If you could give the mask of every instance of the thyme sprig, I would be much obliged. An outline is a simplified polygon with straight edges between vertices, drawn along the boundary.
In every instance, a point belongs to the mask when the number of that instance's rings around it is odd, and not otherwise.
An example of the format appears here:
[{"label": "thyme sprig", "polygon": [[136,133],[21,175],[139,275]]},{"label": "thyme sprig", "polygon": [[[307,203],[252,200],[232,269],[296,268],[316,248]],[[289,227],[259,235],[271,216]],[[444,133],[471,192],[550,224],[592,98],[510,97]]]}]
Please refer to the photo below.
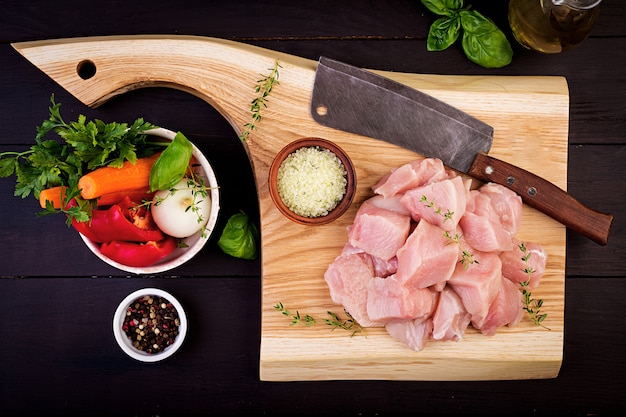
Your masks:
[{"label": "thyme sprig", "polygon": [[480,262],[474,258],[473,254],[467,250],[463,248],[461,241],[462,235],[455,232],[453,236],[449,231],[445,231],[444,236],[452,242],[456,244],[461,252],[461,259],[459,262],[467,269],[470,265],[474,264],[478,264]]},{"label": "thyme sprig", "polygon": [[250,133],[257,128],[257,124],[262,120],[261,109],[263,108],[267,108],[268,97],[275,86],[280,84],[279,79],[279,68],[281,68],[278,58],[275,62],[274,66],[271,70],[270,74],[257,81],[254,91],[260,95],[251,101],[250,111],[252,112],[251,121],[245,124],[244,123],[245,131],[238,137],[243,141],[247,140]]},{"label": "thyme sprig", "polygon": [[296,314],[292,314],[290,310],[286,309],[282,303],[283,302],[279,302],[273,307],[283,315],[289,317],[291,320],[291,324],[292,326],[300,324],[304,324],[306,326],[312,326],[317,322],[312,316],[308,315],[301,316],[298,310],[294,313]]},{"label": "thyme sprig", "polygon": [[535,271],[530,265],[529,261],[531,254],[528,250],[524,242],[521,242],[518,246],[522,253],[523,253],[522,260],[525,264],[524,273],[528,276],[528,280],[520,283],[522,287],[522,294],[524,298],[524,305],[523,309],[527,312],[534,324],[551,330],[542,324],[548,315],[539,311],[543,305],[543,299],[536,299],[532,298],[532,294],[527,288],[530,283],[531,276]]},{"label": "thyme sprig", "polygon": [[[348,331],[352,331],[351,338],[358,333],[365,334],[365,331],[348,312],[344,308],[344,312],[347,317],[345,320],[340,318],[335,312],[327,311],[329,318],[325,318],[323,322],[332,327],[331,332],[337,328],[340,328]],[[273,307],[283,315],[291,319],[290,326],[299,325],[310,327],[316,324],[317,320],[309,314],[301,315],[299,311],[293,313],[289,310],[285,308],[282,302],[279,302]]]},{"label": "thyme sprig", "polygon": [[[479,263],[470,252],[463,248],[461,241],[463,236],[455,232],[445,231],[444,236],[451,242],[457,245],[461,253],[461,258],[460,263],[467,269],[472,264],[477,264]],[[442,216],[444,219],[444,223],[449,220],[452,220],[454,213],[448,209],[444,212],[441,207],[436,207],[433,200],[429,201],[425,195],[422,195],[420,202],[424,203],[425,207],[433,209],[435,214]]]},{"label": "thyme sprig", "polygon": [[340,328],[348,331],[352,331],[351,337],[360,332],[364,333],[364,329],[359,325],[353,317],[348,311],[344,309],[347,319],[345,320],[340,319],[336,313],[329,311],[326,312],[330,317],[330,319],[323,319],[327,324],[333,327],[331,331],[337,328]]}]

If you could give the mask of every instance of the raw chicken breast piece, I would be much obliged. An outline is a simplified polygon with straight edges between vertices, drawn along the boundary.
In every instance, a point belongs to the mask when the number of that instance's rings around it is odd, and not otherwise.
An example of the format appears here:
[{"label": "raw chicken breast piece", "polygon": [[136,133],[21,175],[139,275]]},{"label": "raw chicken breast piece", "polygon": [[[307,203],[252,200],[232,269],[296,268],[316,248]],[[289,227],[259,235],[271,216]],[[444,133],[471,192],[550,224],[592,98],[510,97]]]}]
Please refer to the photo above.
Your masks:
[{"label": "raw chicken breast piece", "polygon": [[402,193],[409,189],[421,186],[430,182],[438,181],[444,178],[446,173],[443,163],[440,159],[432,158],[426,158],[422,160],[415,160],[409,163],[403,165],[393,170],[371,188],[374,192],[387,198],[392,197],[399,193]]},{"label": "raw chicken breast piece", "polygon": [[351,245],[364,251],[385,261],[394,257],[399,249],[404,245],[409,233],[411,220],[410,217],[396,212],[378,207],[373,204],[363,204],[357,212],[353,224],[348,233],[348,241]]},{"label": "raw chicken breast piece", "polygon": [[397,194],[392,197],[385,197],[381,195],[376,195],[364,201],[362,205],[372,205],[379,208],[389,210],[403,215],[410,216],[411,214],[401,201],[402,194]]},{"label": "raw chicken breast piece", "polygon": [[471,256],[479,263],[465,264],[459,263],[448,283],[452,288],[460,297],[467,312],[472,315],[471,323],[476,329],[481,327],[489,311],[490,306],[497,296],[502,284],[502,265],[498,254],[489,252],[478,252],[474,251]]},{"label": "raw chicken breast piece", "polygon": [[373,264],[375,277],[384,278],[397,272],[397,264],[398,264],[396,256],[388,260],[383,260],[367,253],[361,249],[355,247],[346,242],[342,251],[342,254],[354,254],[358,253],[370,258]]},{"label": "raw chicken breast piece", "polygon": [[521,320],[524,314],[523,305],[523,296],[517,284],[503,277],[501,287],[497,297],[491,305],[487,316],[479,329],[482,334],[489,336],[495,335],[498,328],[507,325],[510,327],[517,325]]},{"label": "raw chicken breast piece", "polygon": [[370,320],[386,323],[393,321],[425,318],[431,315],[435,306],[436,294],[428,289],[408,289],[402,286],[396,279],[395,274],[385,278],[375,278],[369,281],[367,300],[367,312]]},{"label": "raw chicken breast piece", "polygon": [[427,343],[432,332],[432,321],[431,317],[426,319],[419,319],[395,322],[388,323],[385,327],[389,335],[394,339],[407,345],[411,349],[415,351],[421,351]]},{"label": "raw chicken breast piece", "polygon": [[523,202],[521,198],[518,194],[502,185],[494,183],[487,183],[478,188],[479,192],[489,197],[491,205],[498,218],[499,222],[502,226],[511,236],[515,236],[521,227]]},{"label": "raw chicken breast piece", "polygon": [[[513,239],[514,247],[512,250],[500,253],[500,258],[502,262],[502,272],[504,277],[516,283],[521,284],[522,282],[529,281],[527,288],[532,289],[536,288],[539,284],[545,270],[547,262],[547,253],[543,247],[533,242],[525,242],[526,254],[521,250],[520,245],[522,242],[517,239]],[[530,267],[533,272],[529,275],[525,270]],[[528,265],[523,258],[528,255]]]},{"label": "raw chicken breast piece", "polygon": [[374,278],[374,268],[371,259],[367,254],[353,253],[347,253],[339,256],[330,264],[325,273],[324,277],[329,289],[331,298],[334,303],[342,305],[361,326],[368,327],[382,326],[382,324],[370,320],[367,313],[367,295],[369,282]]},{"label": "raw chicken breast piece", "polygon": [[491,198],[487,195],[477,190],[472,190],[469,194],[468,202],[466,211],[463,217],[459,220],[459,225],[463,232],[464,240],[472,247],[477,250],[484,252],[498,252],[511,250],[513,246],[511,234],[504,228],[500,221],[498,214],[491,204]]},{"label": "raw chicken breast piece", "polygon": [[447,281],[452,276],[459,258],[459,250],[456,244],[452,244],[445,234],[444,230],[422,219],[417,225],[404,244],[397,252],[398,268],[396,275],[398,281],[409,288],[424,288]]},{"label": "raw chicken breast piece", "polygon": [[406,191],[400,200],[410,212],[413,220],[417,221],[423,219],[445,230],[454,230],[464,214],[466,210],[468,191],[467,185],[461,176],[455,176],[455,177],[436,182],[431,183],[427,185]]},{"label": "raw chicken breast piece", "polygon": [[461,299],[455,291],[446,285],[443,290],[439,293],[437,306],[432,317],[433,325],[432,339],[444,341],[450,340],[455,341],[461,340],[471,320],[471,314],[467,312]]}]

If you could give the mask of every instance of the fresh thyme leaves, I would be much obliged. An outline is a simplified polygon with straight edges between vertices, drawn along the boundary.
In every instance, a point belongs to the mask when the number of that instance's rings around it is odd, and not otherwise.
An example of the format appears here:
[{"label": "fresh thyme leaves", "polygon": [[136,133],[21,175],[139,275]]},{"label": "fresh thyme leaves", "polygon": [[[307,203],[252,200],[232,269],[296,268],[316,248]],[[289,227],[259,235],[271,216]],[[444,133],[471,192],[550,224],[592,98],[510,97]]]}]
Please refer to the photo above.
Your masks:
[{"label": "fresh thyme leaves", "polygon": [[251,132],[257,128],[257,124],[262,120],[261,111],[262,108],[267,108],[267,103],[268,97],[275,85],[279,85],[279,68],[281,67],[278,60],[276,60],[274,66],[271,70],[270,74],[257,81],[257,84],[254,91],[260,95],[253,100],[252,100],[250,109],[252,113],[252,120],[244,125],[245,131],[239,136],[240,140],[245,141]]},{"label": "fresh thyme leaves", "polygon": [[[332,330],[339,328],[349,331],[352,331],[351,337],[358,333],[364,334],[365,330],[360,326],[348,312],[344,309],[347,319],[341,319],[335,312],[327,311],[329,318],[325,318],[324,321],[327,325],[332,326]],[[301,315],[299,311],[293,313],[289,310],[285,308],[282,302],[279,302],[273,307],[283,315],[291,319],[291,325],[304,325],[308,327],[315,325],[317,322],[315,318],[310,315]]]},{"label": "fresh thyme leaves", "polygon": [[306,326],[310,326],[315,325],[316,321],[311,315],[306,315],[302,317],[298,310],[293,315],[290,310],[286,309],[283,304],[280,302],[273,307],[278,311],[285,316],[289,317],[291,320],[291,325],[303,324]]},{"label": "fresh thyme leaves", "polygon": [[[453,243],[456,244],[461,252],[461,258],[460,262],[466,269],[472,264],[479,264],[478,260],[474,259],[473,255],[470,252],[463,248],[461,240],[463,236],[455,232],[454,234],[449,231],[445,231],[444,236]],[[423,194],[420,201],[428,208],[434,209],[435,214],[443,217],[445,222],[449,220],[452,220],[454,213],[448,209],[444,213],[441,207],[435,207],[434,201],[430,200]]]},{"label": "fresh thyme leaves", "polygon": [[464,249],[461,242],[462,236],[457,233],[452,234],[448,231],[445,231],[444,236],[452,242],[456,244],[461,252],[461,260],[459,261],[466,269],[472,264],[479,264],[478,260],[474,259],[474,255],[465,249]]},{"label": "fresh thyme leaves", "polygon": [[427,50],[432,51],[441,51],[446,49],[456,42],[462,33],[462,47],[468,59],[473,62],[486,68],[499,68],[507,65],[512,61],[513,51],[511,46],[505,35],[492,21],[475,10],[471,10],[471,5],[464,7],[464,0],[422,0],[423,4],[433,13],[439,16],[431,25],[427,40]]},{"label": "fresh thyme leaves", "polygon": [[[48,119],[38,126],[34,144],[28,150],[21,152],[0,152],[0,177],[16,176],[16,184],[14,195],[25,198],[32,194],[37,200],[41,191],[47,188],[62,185],[69,187],[68,195],[76,196],[76,187],[78,180],[84,173],[103,166],[121,166],[125,160],[133,162],[139,157],[148,156],[154,153],[159,146],[148,143],[144,131],[157,127],[138,118],[131,126],[125,123],[105,123],[100,120],[87,121],[85,116],[80,115],[76,122],[66,123],[60,115],[60,104],[55,102],[52,94]],[[66,214],[79,220],[89,213],[84,205],[68,210]],[[50,132],[55,132],[62,140],[45,138]],[[62,211],[46,209],[43,214]]]},{"label": "fresh thyme leaves", "polygon": [[435,214],[440,215],[444,217],[444,221],[451,220],[455,212],[451,212],[448,208],[444,214],[440,207],[435,208],[434,203],[434,201],[428,201],[427,197],[424,195],[422,195],[421,200],[427,208],[432,208],[435,212]]},{"label": "fresh thyme leaves", "polygon": [[352,337],[357,333],[362,332],[364,333],[364,329],[357,323],[349,312],[344,309],[347,319],[345,320],[340,319],[337,314],[327,310],[327,313],[330,317],[330,319],[324,319],[327,324],[333,327],[333,331],[336,328],[340,328],[348,331],[352,331]]},{"label": "fresh thyme leaves", "polygon": [[520,242],[519,247],[520,251],[523,253],[522,260],[525,264],[525,268],[523,270],[527,275],[529,279],[519,284],[522,286],[522,294],[524,298],[524,305],[523,309],[527,312],[534,324],[545,328],[549,330],[549,329],[541,323],[547,318],[547,314],[540,313],[540,310],[543,305],[543,300],[541,299],[537,300],[532,298],[532,294],[527,288],[530,283],[530,276],[535,272],[530,265],[529,261],[531,254],[528,250],[524,242]]}]

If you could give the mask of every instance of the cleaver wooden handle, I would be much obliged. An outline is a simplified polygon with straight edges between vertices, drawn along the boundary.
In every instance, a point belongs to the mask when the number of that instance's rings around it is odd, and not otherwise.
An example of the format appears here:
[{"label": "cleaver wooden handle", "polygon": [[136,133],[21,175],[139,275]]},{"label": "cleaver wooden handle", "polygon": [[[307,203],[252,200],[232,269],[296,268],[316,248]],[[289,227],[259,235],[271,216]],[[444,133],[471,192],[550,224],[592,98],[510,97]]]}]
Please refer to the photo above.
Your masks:
[{"label": "cleaver wooden handle", "polygon": [[520,195],[525,203],[548,215],[569,228],[589,238],[600,245],[607,245],[611,225],[613,220],[613,215],[600,212],[587,207],[559,187],[542,178],[523,169],[492,157],[480,152],[467,173],[471,176],[482,181],[498,183],[505,186]]}]

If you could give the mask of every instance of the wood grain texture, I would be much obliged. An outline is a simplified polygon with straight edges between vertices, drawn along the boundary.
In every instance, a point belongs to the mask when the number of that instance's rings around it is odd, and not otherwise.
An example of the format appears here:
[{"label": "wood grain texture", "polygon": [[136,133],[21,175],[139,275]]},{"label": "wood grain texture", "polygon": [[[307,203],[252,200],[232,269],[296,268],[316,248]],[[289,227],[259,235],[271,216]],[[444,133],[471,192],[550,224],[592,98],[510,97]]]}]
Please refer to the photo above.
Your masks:
[{"label": "wood grain texture", "polygon": [[[18,43],[13,46],[30,61],[85,104],[95,107],[119,94],[141,87],[167,86],[194,94],[214,106],[239,133],[250,119],[249,104],[255,97],[254,86],[261,74],[266,74],[278,58],[281,65],[280,84],[271,94],[269,107],[263,111],[263,120],[245,145],[254,173],[259,198],[262,240],[262,313],[260,373],[261,380],[274,381],[344,379],[431,380],[495,380],[557,377],[562,361],[564,317],[565,228],[555,221],[525,205],[519,238],[544,245],[549,255],[547,269],[542,282],[532,295],[544,299],[547,331],[525,320],[518,327],[501,329],[495,337],[485,337],[470,329],[459,343],[429,343],[422,352],[414,352],[394,341],[382,329],[368,329],[366,337],[354,336],[320,326],[309,328],[292,327],[273,307],[279,301],[289,308],[321,318],[327,310],[339,311],[340,307],[332,304],[323,276],[326,267],[340,252],[347,239],[346,228],[350,225],[359,204],[372,195],[370,187],[391,168],[421,157],[409,151],[371,139],[332,130],[316,124],[309,115],[309,101],[316,65],[314,61],[238,43],[209,38],[170,35],[166,36],[124,36]],[[377,72],[421,90],[453,105],[492,125],[495,129],[494,144],[490,154],[539,175],[563,189],[567,188],[567,154],[569,95],[564,77],[478,76],[448,76]],[[356,166],[358,188],[353,206],[341,219],[329,225],[314,227],[301,226],[284,218],[273,206],[267,190],[267,175],[273,157],[283,146],[298,138],[316,136],[332,140],[345,149]],[[87,59],[96,65],[96,76],[85,80],[78,76],[77,66]]]}]

